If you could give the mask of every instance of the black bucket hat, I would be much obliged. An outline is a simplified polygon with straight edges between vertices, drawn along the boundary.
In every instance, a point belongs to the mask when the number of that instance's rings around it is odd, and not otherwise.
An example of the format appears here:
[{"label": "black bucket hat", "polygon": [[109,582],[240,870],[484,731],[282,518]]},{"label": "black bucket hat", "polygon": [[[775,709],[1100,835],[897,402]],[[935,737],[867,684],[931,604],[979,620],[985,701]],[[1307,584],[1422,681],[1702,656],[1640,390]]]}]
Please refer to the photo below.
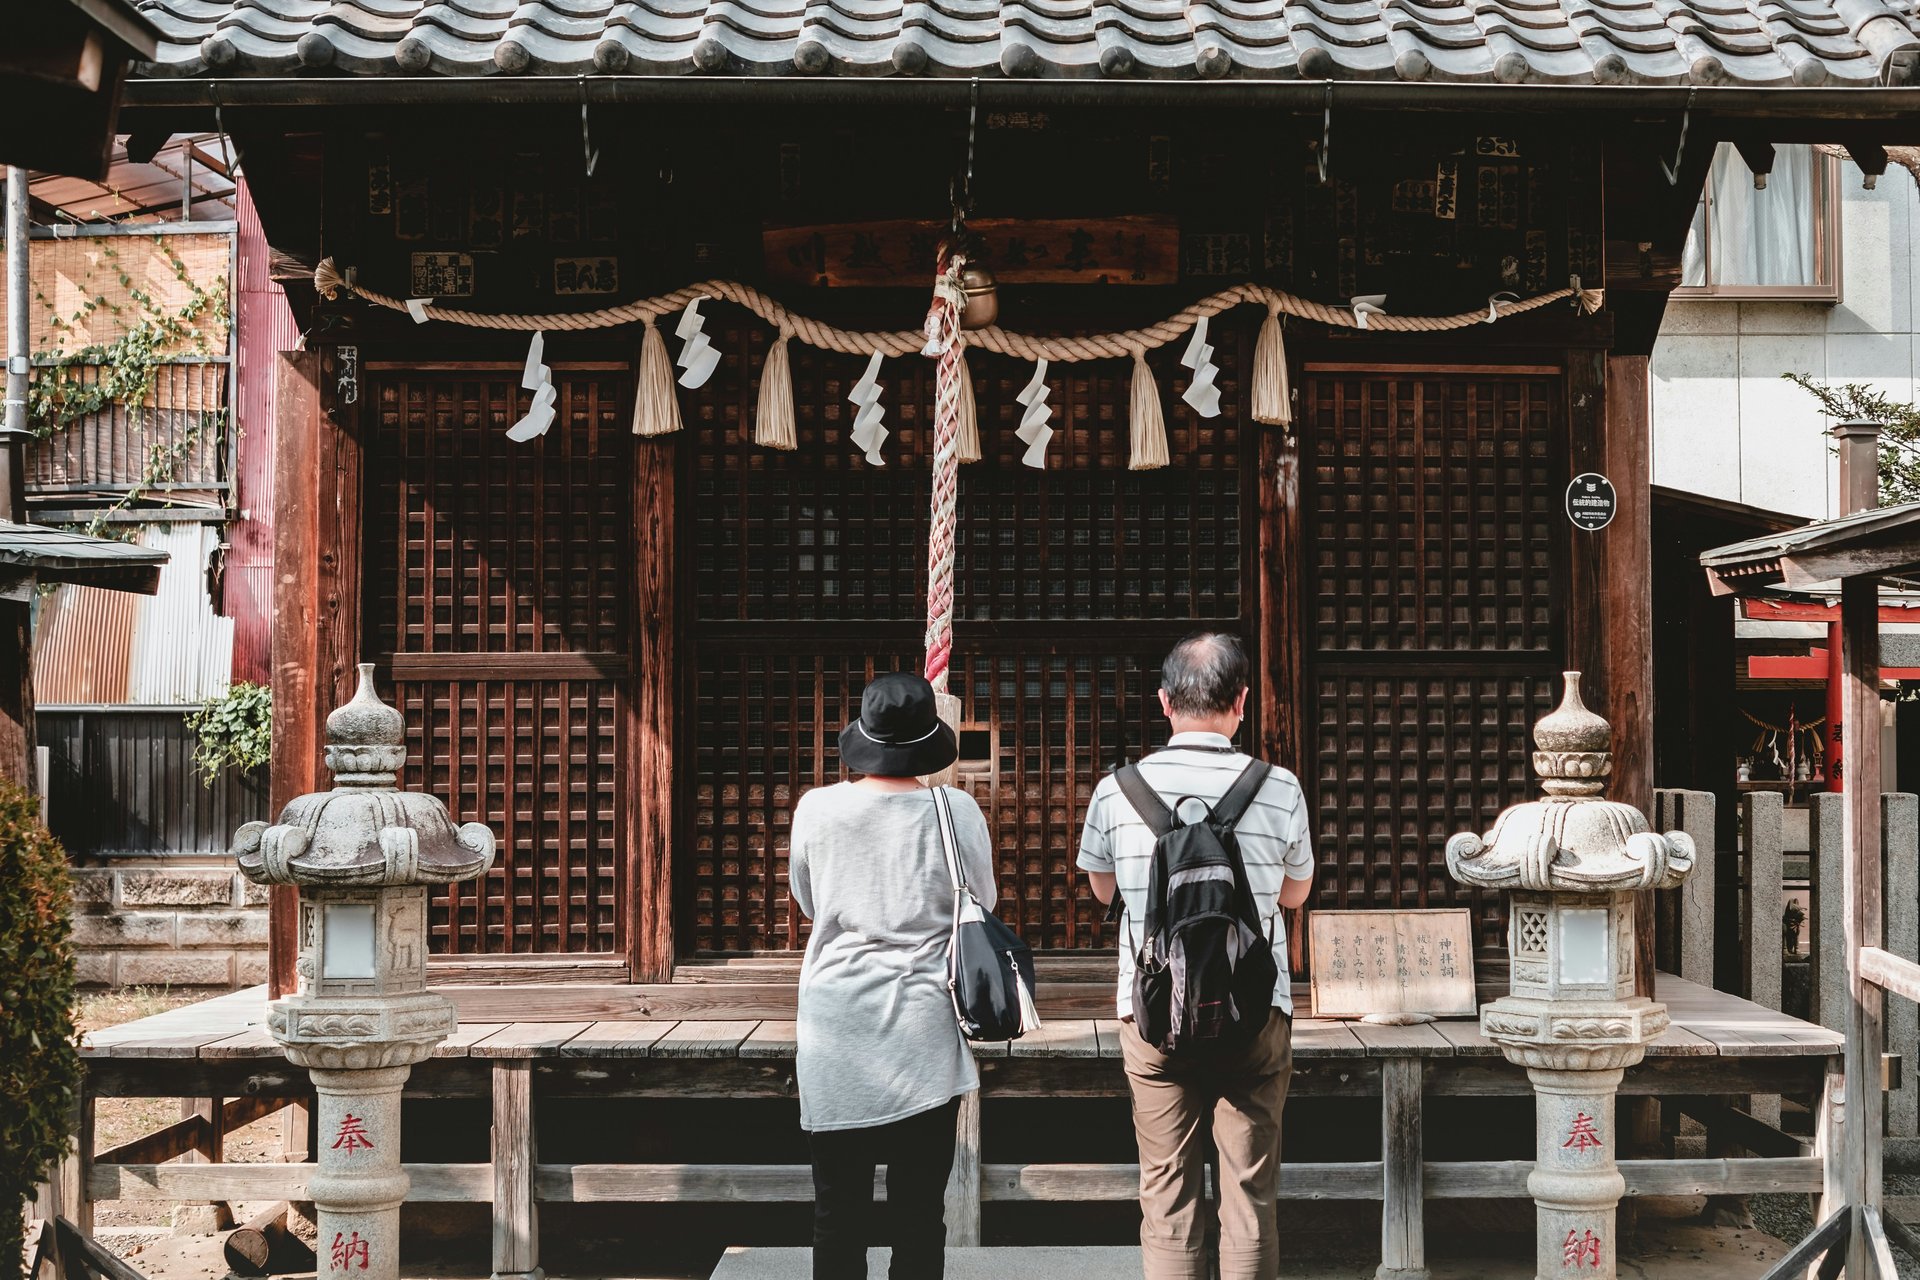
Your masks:
[{"label": "black bucket hat", "polygon": [[840,755],[847,768],[857,773],[898,777],[918,777],[941,771],[958,759],[956,732],[938,718],[934,692],[927,679],[912,673],[889,673],[878,677],[864,689],[860,718],[844,727],[840,735]]}]

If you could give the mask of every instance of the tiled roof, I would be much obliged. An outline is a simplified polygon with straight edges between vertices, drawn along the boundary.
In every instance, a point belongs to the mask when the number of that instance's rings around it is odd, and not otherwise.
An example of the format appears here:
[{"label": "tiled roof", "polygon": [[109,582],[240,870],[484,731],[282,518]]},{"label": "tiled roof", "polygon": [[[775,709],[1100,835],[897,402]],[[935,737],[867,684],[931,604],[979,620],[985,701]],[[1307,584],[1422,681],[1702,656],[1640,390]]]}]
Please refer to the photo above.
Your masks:
[{"label": "tiled roof", "polygon": [[285,75],[327,70],[367,75],[778,75],[1318,79],[1564,84],[1872,86],[1920,81],[1920,23],[1911,0],[555,0],[553,0],[140,0],[140,8],[165,34],[157,60],[141,69],[146,76]]}]

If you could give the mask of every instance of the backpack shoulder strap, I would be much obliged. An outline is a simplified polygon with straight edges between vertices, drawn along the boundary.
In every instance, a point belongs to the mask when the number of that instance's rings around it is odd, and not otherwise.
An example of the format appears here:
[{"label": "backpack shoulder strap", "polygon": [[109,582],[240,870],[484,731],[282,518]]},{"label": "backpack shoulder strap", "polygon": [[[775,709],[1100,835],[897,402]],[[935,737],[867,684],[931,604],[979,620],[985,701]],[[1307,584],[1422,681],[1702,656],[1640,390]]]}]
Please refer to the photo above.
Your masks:
[{"label": "backpack shoulder strap", "polygon": [[1210,822],[1217,830],[1230,831],[1235,827],[1258,794],[1270,774],[1270,765],[1255,758],[1246,767],[1218,803],[1212,808]]},{"label": "backpack shoulder strap", "polygon": [[1114,776],[1121,791],[1141,819],[1150,829],[1157,840],[1164,837],[1175,828],[1175,817],[1158,793],[1145,779],[1137,765],[1129,764],[1117,770]]}]

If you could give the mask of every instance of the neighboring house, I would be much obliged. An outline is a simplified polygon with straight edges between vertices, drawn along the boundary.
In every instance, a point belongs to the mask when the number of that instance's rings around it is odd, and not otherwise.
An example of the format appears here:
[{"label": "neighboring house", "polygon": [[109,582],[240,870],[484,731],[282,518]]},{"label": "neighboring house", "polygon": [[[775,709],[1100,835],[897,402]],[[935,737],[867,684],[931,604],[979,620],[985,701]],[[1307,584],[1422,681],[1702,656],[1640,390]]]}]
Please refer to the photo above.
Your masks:
[{"label": "neighboring house", "polygon": [[264,975],[265,911],[234,874],[226,847],[236,825],[266,815],[266,778],[230,774],[205,785],[194,768],[189,713],[239,679],[268,680],[273,353],[291,341],[273,323],[287,308],[267,274],[267,250],[249,199],[215,135],[182,135],[135,159],[122,138],[103,182],[35,174],[31,183],[36,376],[92,389],[114,378],[115,361],[70,356],[108,346],[134,328],[181,325],[162,342],[148,395],[126,395],[124,374],[109,403],[67,421],[41,416],[26,468],[29,514],[37,522],[87,528],[169,552],[157,595],[139,598],[85,587],[62,587],[39,599],[35,620],[35,693],[47,821],[76,861],[82,982],[116,985],[245,985]]},{"label": "neighboring house", "polygon": [[1815,146],[1779,146],[1765,190],[1755,190],[1748,168],[1731,145],[1720,146],[1685,259],[1688,286],[1672,294],[1652,357],[1653,483],[1670,489],[1808,519],[1834,516],[1837,481],[1825,423],[1813,398],[1781,379],[1791,371],[1832,383],[1865,383],[1905,401],[1914,397],[1916,369],[1914,230],[1920,226],[1920,185],[1903,169],[1892,165],[1872,189],[1863,189],[1861,171],[1843,155]]}]

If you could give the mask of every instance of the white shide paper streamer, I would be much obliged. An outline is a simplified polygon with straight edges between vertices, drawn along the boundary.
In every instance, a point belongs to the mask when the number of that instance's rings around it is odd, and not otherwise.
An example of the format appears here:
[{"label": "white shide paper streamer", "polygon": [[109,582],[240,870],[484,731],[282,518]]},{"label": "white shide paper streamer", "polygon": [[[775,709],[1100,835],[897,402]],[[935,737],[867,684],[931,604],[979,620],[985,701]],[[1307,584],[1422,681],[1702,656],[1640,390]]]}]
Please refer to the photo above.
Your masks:
[{"label": "white shide paper streamer", "polygon": [[1051,391],[1045,379],[1050,364],[1044,357],[1036,361],[1033,376],[1016,398],[1025,408],[1015,435],[1029,447],[1021,459],[1024,465],[1038,469],[1046,468],[1046,449],[1054,432],[1048,424],[1052,411],[1046,402]]},{"label": "white shide paper streamer", "polygon": [[696,298],[687,305],[676,328],[676,335],[683,343],[676,362],[683,371],[678,380],[680,385],[688,389],[697,389],[703,386],[717,367],[721,355],[703,332],[704,318],[699,312],[700,298]]},{"label": "white shide paper streamer", "polygon": [[866,462],[875,466],[886,466],[884,458],[880,453],[881,446],[890,433],[884,425],[884,408],[880,402],[881,390],[878,379],[884,356],[876,351],[871,357],[863,374],[850,391],[847,397],[857,410],[849,436],[850,441],[864,453]]},{"label": "white shide paper streamer", "polygon": [[550,427],[554,417],[554,403],[558,395],[551,381],[550,369],[544,362],[544,333],[537,330],[531,339],[521,381],[522,388],[533,391],[534,395],[528,411],[506,433],[508,439],[517,443],[524,443],[545,434]]},{"label": "white shide paper streamer", "polygon": [[1193,370],[1193,375],[1181,398],[1202,418],[1212,418],[1220,414],[1220,393],[1216,383],[1218,371],[1211,358],[1215,349],[1207,341],[1209,326],[1209,319],[1203,316],[1196,323],[1189,343],[1181,359],[1182,364]]}]

